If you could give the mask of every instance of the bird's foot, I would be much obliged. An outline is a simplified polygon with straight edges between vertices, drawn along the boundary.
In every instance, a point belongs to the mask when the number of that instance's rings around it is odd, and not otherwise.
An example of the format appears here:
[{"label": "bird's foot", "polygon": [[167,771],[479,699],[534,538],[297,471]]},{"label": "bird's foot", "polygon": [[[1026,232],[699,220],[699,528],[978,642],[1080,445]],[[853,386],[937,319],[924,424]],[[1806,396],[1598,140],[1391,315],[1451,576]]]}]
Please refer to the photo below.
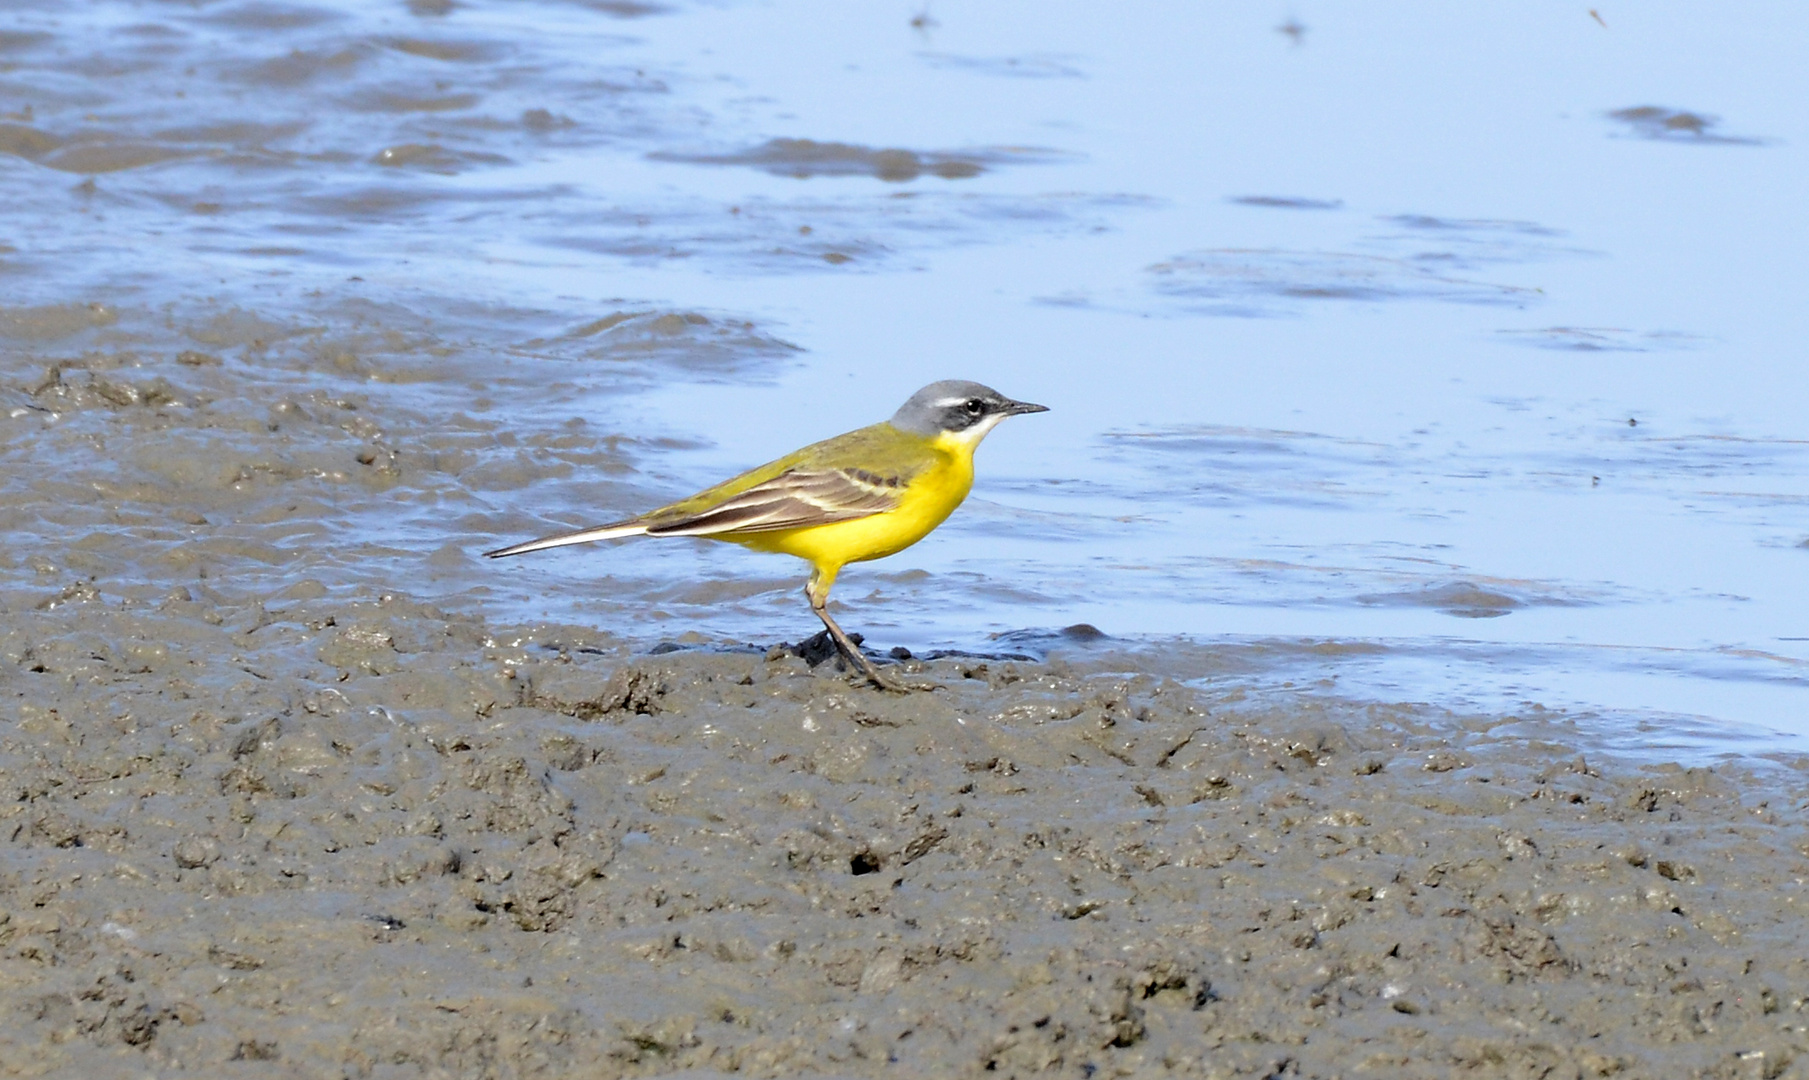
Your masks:
[{"label": "bird's foot", "polygon": [[856,666],[871,684],[878,689],[894,693],[908,693],[917,688],[903,683],[894,679],[889,675],[883,673],[869,663],[857,663]]},{"label": "bird's foot", "polygon": [[840,659],[844,668],[851,667],[875,687],[890,692],[904,693],[923,688],[908,685],[877,668],[858,648],[862,638],[859,634],[850,634],[846,642],[840,641],[826,629],[795,645],[782,645],[774,650],[774,654],[783,655],[787,653],[802,658],[813,668],[833,657]]},{"label": "bird's foot", "polygon": [[927,691],[935,689],[934,684],[920,683],[910,683],[876,667],[862,654],[856,652],[852,655],[844,654],[845,658],[876,688],[893,693],[910,693],[916,691]]}]

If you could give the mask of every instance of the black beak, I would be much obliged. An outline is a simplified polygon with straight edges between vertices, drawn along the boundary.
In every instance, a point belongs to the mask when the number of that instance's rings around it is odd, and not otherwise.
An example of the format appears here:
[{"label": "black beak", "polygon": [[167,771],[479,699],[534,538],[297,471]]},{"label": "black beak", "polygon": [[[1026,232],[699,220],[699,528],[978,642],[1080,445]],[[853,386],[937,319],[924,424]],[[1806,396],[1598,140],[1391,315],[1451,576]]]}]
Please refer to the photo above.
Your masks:
[{"label": "black beak", "polygon": [[1018,401],[1007,401],[1001,411],[1006,416],[1043,412],[1049,411],[1048,406]]}]

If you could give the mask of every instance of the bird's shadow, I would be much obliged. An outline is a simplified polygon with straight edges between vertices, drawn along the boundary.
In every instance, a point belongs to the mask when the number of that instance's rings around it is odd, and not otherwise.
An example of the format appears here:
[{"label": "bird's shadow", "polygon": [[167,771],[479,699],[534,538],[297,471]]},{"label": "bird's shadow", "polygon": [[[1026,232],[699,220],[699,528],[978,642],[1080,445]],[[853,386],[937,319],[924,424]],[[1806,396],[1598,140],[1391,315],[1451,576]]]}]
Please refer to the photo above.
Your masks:
[{"label": "bird's shadow", "polygon": [[[1022,653],[985,653],[954,649],[943,649],[917,654],[899,645],[883,654],[863,648],[861,652],[879,664],[900,663],[911,660],[930,661],[946,659],[1037,662],[1038,657]],[[768,650],[767,659],[778,659],[786,655],[800,657],[813,669],[828,660],[835,660],[838,670],[846,670],[846,661],[839,652],[826,629],[796,644],[782,643]],[[857,647],[863,645],[865,636],[855,631],[848,636]]]},{"label": "bird's shadow", "polygon": [[[840,653],[826,629],[796,643],[784,642],[765,648],[757,645],[683,644],[672,641],[661,642],[648,651],[651,656],[683,651],[726,653],[760,652],[769,660],[778,660],[788,656],[799,657],[812,669],[832,660],[837,671],[848,671],[847,661]],[[947,659],[961,660],[1038,662],[1041,658],[1027,653],[1013,652],[980,652],[957,649],[939,649],[919,654],[900,646],[883,653],[863,648],[863,654],[876,664],[887,665],[913,660],[926,662]],[[864,634],[852,631],[848,637],[857,647],[864,644]]]}]

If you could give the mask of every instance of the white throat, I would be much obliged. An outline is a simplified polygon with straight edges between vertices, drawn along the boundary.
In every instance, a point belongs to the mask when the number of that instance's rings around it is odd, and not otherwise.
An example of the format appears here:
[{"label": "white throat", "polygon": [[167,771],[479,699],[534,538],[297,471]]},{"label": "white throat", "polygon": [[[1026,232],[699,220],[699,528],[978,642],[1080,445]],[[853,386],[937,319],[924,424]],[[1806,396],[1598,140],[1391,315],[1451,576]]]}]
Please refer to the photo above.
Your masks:
[{"label": "white throat", "polygon": [[995,413],[985,417],[978,422],[958,432],[944,432],[942,437],[958,445],[969,447],[975,446],[1007,416],[1003,413]]}]

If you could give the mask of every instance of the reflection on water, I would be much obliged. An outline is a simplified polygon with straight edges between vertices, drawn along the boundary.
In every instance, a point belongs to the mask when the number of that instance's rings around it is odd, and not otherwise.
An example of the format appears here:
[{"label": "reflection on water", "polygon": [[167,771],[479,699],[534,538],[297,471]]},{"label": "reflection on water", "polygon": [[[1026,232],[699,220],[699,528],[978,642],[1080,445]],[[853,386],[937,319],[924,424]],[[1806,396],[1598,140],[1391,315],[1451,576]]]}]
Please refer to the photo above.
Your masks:
[{"label": "reflection on water", "polygon": [[[1294,301],[1330,300],[1369,303],[1400,300],[1433,300],[1453,303],[1524,308],[1544,298],[1540,287],[1489,280],[1472,275],[1498,273],[1503,266],[1598,254],[1573,246],[1562,231],[1527,221],[1443,218],[1424,214],[1394,214],[1374,219],[1388,231],[1355,233],[1348,243],[1358,251],[1227,248],[1183,254],[1148,267],[1156,292],[1183,301],[1190,312],[1226,316],[1269,316],[1296,312]],[[1342,202],[1273,197],[1240,197],[1228,201],[1257,208],[1337,210]]]},{"label": "reflection on water", "polygon": [[628,208],[602,208],[573,223],[561,213],[535,213],[529,239],[538,246],[613,257],[649,267],[704,258],[713,270],[760,274],[812,273],[840,267],[852,272],[894,266],[928,249],[998,242],[1006,233],[1092,232],[1109,228],[1114,215],[1148,205],[1152,201],[1128,196],[1093,196],[1064,193],[1010,197],[931,191],[904,191],[878,202],[762,196],[740,199],[730,205],[657,195]]},{"label": "reflection on water", "polygon": [[1271,310],[1260,305],[1263,300],[1339,300],[1368,302],[1409,299],[1429,299],[1472,304],[1524,304],[1538,297],[1538,288],[1479,281],[1451,276],[1435,266],[1403,259],[1352,253],[1240,249],[1222,249],[1181,256],[1150,267],[1158,292],[1180,298],[1241,303],[1199,305],[1198,310],[1214,314],[1260,314]]},{"label": "reflection on water", "polygon": [[1696,335],[1663,331],[1637,332],[1626,328],[1554,326],[1534,329],[1501,330],[1497,332],[1506,340],[1538,348],[1565,351],[1592,352],[1604,351],[1621,352],[1645,352],[1657,350],[1689,349],[1699,347],[1704,343]]},{"label": "reflection on water", "polygon": [[[848,571],[837,598],[881,650],[1059,653],[1093,639],[1195,642],[1173,669],[1510,712],[1531,703],[1582,710],[1627,744],[1680,745],[1747,723],[1808,734],[1809,470],[1798,347],[1809,331],[1796,285],[1803,209],[1801,12],[1664,14],[1550,25],[1531,13],[1422,6],[1314,12],[1313,24],[1209,8],[1113,10],[1107,34],[1096,6],[1005,4],[922,17],[834,3],[459,2],[146,5],[119,0],[19,12],[0,40],[0,190],[12,208],[0,254],[0,457],[5,463],[0,599],[20,613],[40,603],[188,603],[396,590],[506,618],[571,618],[642,639],[773,641],[809,633],[789,563],[690,542],[607,545],[500,568],[472,558],[495,543],[641,511],[801,444],[872,421],[931,378],[975,377],[1056,407],[1049,424],[988,441],[974,499],[933,538],[892,561]],[[1655,105],[1673,92],[1730,117]]]},{"label": "reflection on water", "polygon": [[1286,209],[1325,210],[1341,209],[1344,205],[1342,200],[1331,200],[1281,196],[1242,196],[1229,199],[1232,203],[1256,207]]},{"label": "reflection on water", "polygon": [[931,52],[922,52],[917,55],[926,65],[937,68],[1016,78],[1041,79],[1083,79],[1086,74],[1074,64],[1078,57],[1065,56],[977,57]]}]

